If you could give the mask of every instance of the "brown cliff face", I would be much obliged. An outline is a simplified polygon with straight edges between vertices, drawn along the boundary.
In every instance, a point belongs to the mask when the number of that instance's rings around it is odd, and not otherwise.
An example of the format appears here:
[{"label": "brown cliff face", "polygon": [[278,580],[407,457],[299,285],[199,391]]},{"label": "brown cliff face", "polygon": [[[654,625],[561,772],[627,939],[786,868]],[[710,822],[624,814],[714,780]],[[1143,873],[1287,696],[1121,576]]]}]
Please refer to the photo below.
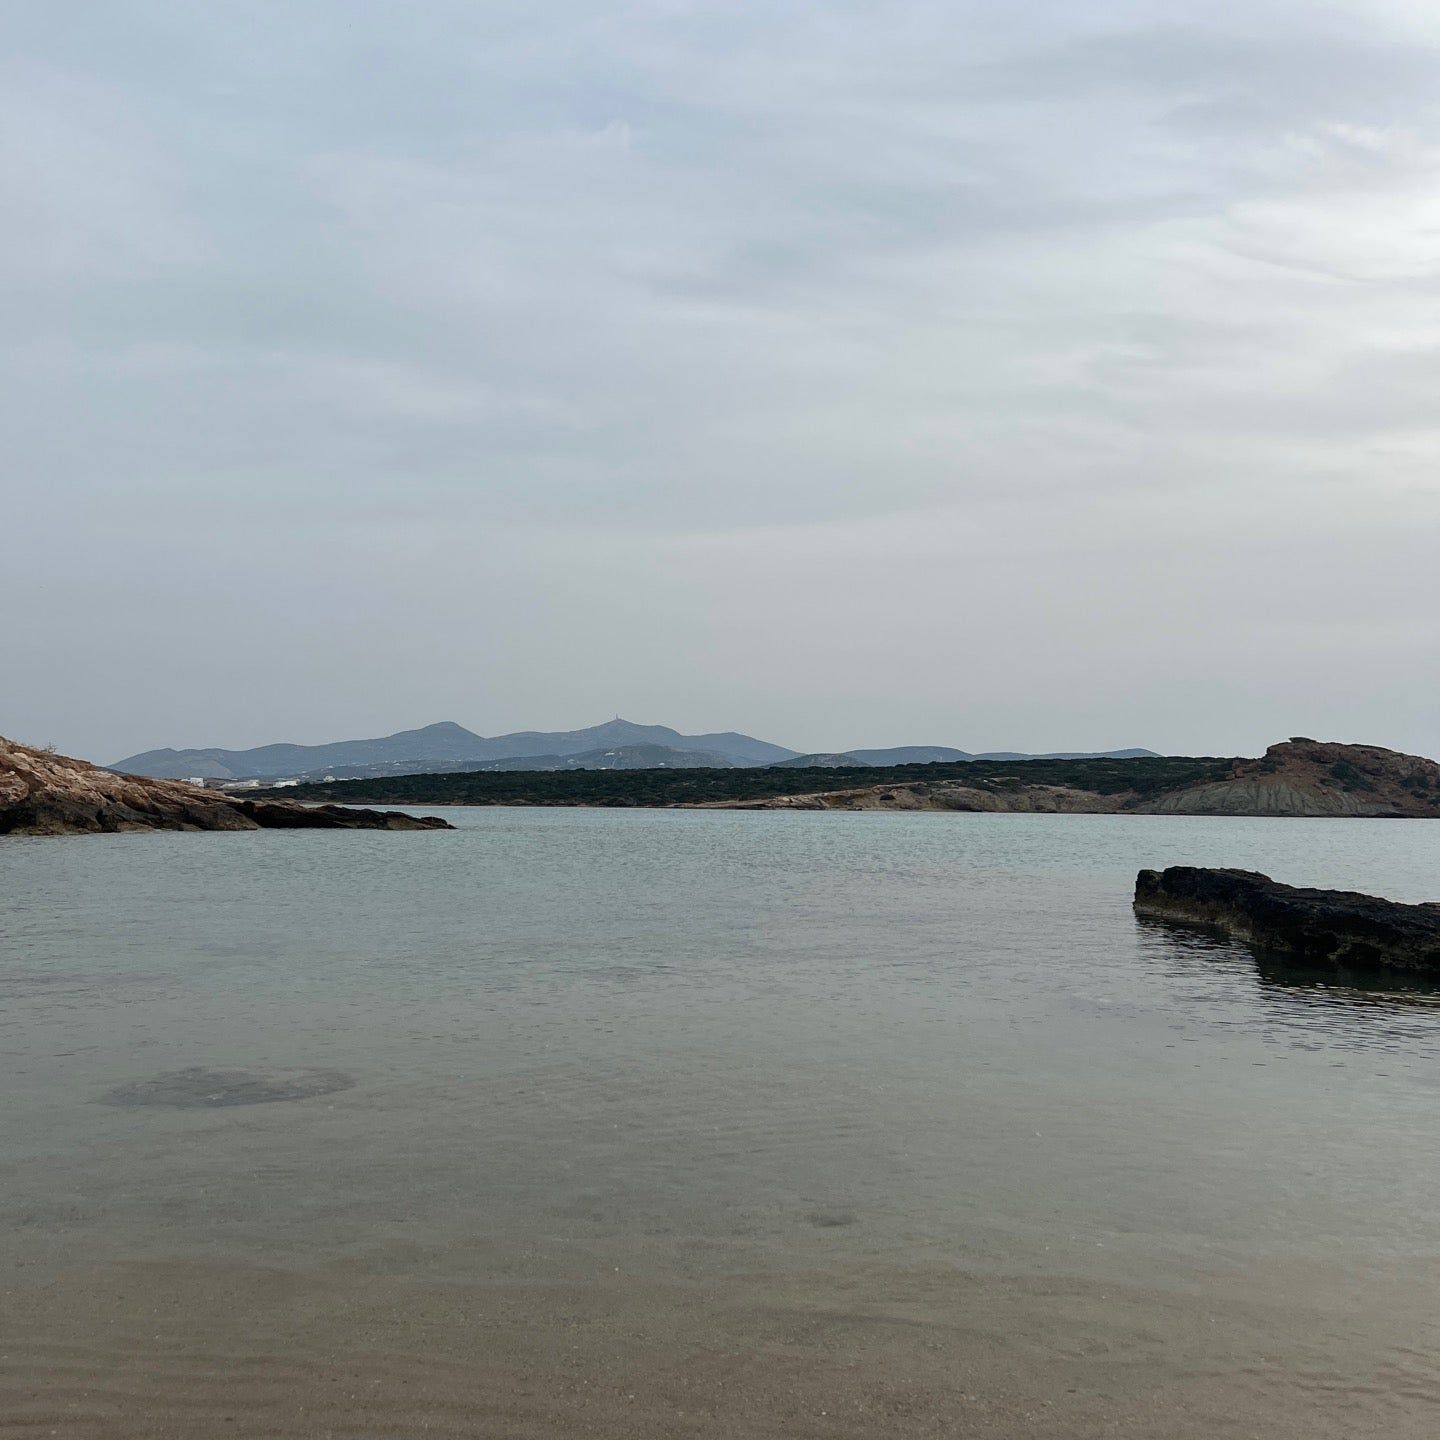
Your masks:
[{"label": "brown cliff face", "polygon": [[1378,747],[1325,742],[1296,738],[1270,746],[1262,758],[1236,761],[1228,778],[1164,794],[1141,807],[1153,813],[1262,816],[1401,817],[1440,818],[1440,763]]},{"label": "brown cliff face", "polygon": [[152,830],[214,831],[271,828],[373,828],[403,830],[450,828],[444,820],[369,810],[350,810],[335,806],[309,807],[292,802],[251,802],[185,783],[114,774],[86,762],[21,745],[0,737],[0,834],[47,835]]}]

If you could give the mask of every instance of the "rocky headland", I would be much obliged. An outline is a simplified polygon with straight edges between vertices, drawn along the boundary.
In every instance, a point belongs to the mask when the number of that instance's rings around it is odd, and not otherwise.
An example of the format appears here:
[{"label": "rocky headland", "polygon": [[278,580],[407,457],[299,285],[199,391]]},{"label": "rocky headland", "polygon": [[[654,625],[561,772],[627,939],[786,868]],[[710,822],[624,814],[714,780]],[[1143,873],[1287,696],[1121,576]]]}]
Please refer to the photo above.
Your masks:
[{"label": "rocky headland", "polygon": [[1133,908],[1143,917],[1220,931],[1257,946],[1291,956],[1307,964],[1359,970],[1386,969],[1440,980],[1440,904],[1403,904],[1359,893],[1290,887],[1257,872],[1180,866],[1161,871],[1143,870],[1138,874]]},{"label": "rocky headland", "polygon": [[1440,818],[1440,763],[1375,746],[1320,742],[1300,737],[1271,746],[1260,759],[1235,761],[1228,776],[1153,798],[1146,807],[1154,813],[1261,816],[1267,815]]},{"label": "rocky headland", "polygon": [[1108,787],[1103,793],[1078,785],[1028,784],[1019,765],[1014,775],[991,775],[974,780],[951,777],[717,802],[725,808],[828,810],[939,810],[1011,813],[1114,813],[1233,816],[1440,818],[1440,763],[1382,748],[1296,738],[1270,746],[1263,757],[1222,762],[1214,777],[1160,791]]},{"label": "rocky headland", "polygon": [[425,830],[451,827],[442,819],[389,812],[346,808],[333,805],[311,806],[283,800],[247,800],[182,782],[117,774],[80,760],[29,747],[0,737],[0,835],[54,835],[152,830],[233,831],[278,828]]}]

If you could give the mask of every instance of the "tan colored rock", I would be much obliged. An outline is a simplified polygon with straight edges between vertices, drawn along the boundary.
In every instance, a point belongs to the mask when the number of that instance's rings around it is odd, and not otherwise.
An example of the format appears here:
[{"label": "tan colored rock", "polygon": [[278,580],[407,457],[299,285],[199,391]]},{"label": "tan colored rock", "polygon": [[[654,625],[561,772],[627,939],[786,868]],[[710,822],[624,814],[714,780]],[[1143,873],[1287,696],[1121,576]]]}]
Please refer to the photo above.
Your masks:
[{"label": "tan colored rock", "polygon": [[1271,746],[1260,759],[1236,761],[1227,779],[1174,791],[1133,807],[1151,813],[1258,816],[1365,817],[1440,818],[1440,763],[1375,746],[1352,745],[1297,738]]},{"label": "tan colored rock", "polygon": [[450,828],[444,820],[395,813],[328,806],[312,807],[290,802],[244,800],[187,783],[116,774],[81,760],[22,745],[0,736],[0,834],[47,835],[152,830],[220,831],[271,828],[375,828],[405,830]]},{"label": "tan colored rock", "polygon": [[1114,798],[1066,787],[1035,785],[988,788],[947,783],[920,782],[894,786],[874,786],[808,794],[770,797],[763,799],[719,802],[706,808],[872,811],[946,811],[992,813],[1108,813],[1115,810]]}]

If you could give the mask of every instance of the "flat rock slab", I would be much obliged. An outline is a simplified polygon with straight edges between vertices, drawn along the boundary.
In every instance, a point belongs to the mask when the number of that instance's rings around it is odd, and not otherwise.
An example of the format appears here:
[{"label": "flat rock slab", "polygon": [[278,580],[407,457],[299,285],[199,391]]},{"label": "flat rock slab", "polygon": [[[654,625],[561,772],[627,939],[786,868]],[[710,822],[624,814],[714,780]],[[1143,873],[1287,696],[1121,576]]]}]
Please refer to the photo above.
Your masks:
[{"label": "flat rock slab", "polygon": [[1134,907],[1139,915],[1169,922],[1218,930],[1265,949],[1299,957],[1308,962],[1346,969],[1399,971],[1440,981],[1440,904],[1403,904],[1360,893],[1290,887],[1257,872],[1181,866],[1160,871],[1142,870],[1137,877]]},{"label": "flat rock slab", "polygon": [[347,1089],[355,1083],[353,1077],[339,1070],[303,1069],[268,1071],[220,1070],[192,1067],[121,1085],[102,1097],[106,1103],[128,1107],[217,1108],[307,1099]]}]

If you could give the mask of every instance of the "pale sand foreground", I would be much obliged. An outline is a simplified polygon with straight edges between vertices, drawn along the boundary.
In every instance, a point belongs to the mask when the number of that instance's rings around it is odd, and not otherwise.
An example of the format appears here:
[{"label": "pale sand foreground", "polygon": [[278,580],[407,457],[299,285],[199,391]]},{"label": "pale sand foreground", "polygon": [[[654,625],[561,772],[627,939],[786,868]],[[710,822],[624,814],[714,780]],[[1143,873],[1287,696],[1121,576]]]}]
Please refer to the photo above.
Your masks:
[{"label": "pale sand foreground", "polygon": [[398,1437],[403,1436],[1058,1437],[1412,1437],[1435,1434],[1440,1419],[1427,1323],[1439,1273],[1396,1266],[1392,1310],[1377,1324],[1344,1315],[1345,1274],[1273,1273],[1184,1295],[1034,1279],[869,1271],[684,1281],[633,1277],[602,1264],[592,1278],[449,1283],[424,1275],[430,1264],[412,1255],[378,1269],[344,1265],[303,1273],[200,1261],[115,1264],[5,1287],[0,1325],[0,1435],[18,1437]]}]

